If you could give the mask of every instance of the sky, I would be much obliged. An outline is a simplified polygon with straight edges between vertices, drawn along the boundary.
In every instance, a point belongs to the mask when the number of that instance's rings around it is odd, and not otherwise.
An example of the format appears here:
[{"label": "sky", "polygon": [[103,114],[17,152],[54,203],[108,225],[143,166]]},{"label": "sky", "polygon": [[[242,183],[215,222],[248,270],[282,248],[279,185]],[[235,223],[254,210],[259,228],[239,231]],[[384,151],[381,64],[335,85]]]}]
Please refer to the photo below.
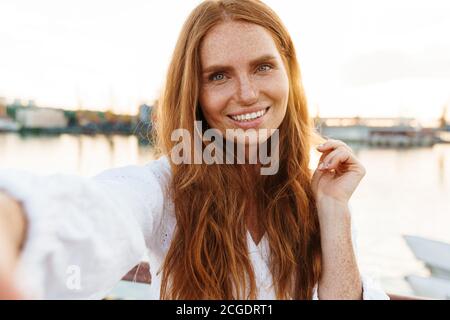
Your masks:
[{"label": "sky", "polygon": [[[41,106],[105,110],[109,108],[117,112],[134,114],[141,103],[151,103],[158,96],[178,34],[186,17],[200,0],[38,0],[0,0],[0,96],[9,99],[20,98],[25,101],[31,99]],[[311,112],[326,117],[340,116],[385,117],[414,117],[422,119],[439,118],[445,104],[450,104],[450,1],[443,0],[265,0],[279,14],[294,39]]]}]

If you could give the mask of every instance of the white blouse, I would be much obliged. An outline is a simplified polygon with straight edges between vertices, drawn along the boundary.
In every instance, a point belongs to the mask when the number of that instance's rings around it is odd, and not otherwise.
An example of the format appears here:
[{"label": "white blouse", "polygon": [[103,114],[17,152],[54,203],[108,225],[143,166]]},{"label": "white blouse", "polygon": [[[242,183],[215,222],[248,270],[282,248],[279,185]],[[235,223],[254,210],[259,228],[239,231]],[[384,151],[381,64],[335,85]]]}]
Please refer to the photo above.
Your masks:
[{"label": "white blouse", "polygon": [[[147,253],[152,273],[152,295],[149,299],[158,299],[161,280],[160,268],[168,251],[176,223],[173,205],[167,190],[171,175],[170,166],[166,156],[142,166],[129,166],[107,170],[94,177],[88,178],[79,176],[58,174],[47,176],[42,176],[19,170],[4,169],[0,170],[0,188],[22,202],[28,219],[28,229],[25,244],[20,258],[17,275],[17,284],[31,297],[41,299],[100,299],[106,296],[125,274],[141,261]],[[269,253],[268,241],[265,235],[257,246],[247,231],[249,255],[254,267],[259,299],[276,299],[268,263]],[[382,289],[368,277],[362,275],[363,299],[389,299]],[[313,299],[318,299],[316,286]]]}]

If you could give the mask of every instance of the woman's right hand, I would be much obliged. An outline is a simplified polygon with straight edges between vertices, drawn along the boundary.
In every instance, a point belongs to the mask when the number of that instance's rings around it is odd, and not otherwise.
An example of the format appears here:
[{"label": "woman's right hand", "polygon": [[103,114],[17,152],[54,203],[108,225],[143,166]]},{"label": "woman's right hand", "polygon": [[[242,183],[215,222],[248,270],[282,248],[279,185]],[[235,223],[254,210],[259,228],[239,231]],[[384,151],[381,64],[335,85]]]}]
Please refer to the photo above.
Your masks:
[{"label": "woman's right hand", "polygon": [[10,197],[0,191],[0,300],[24,299],[23,293],[20,293],[14,282],[15,276],[15,270],[20,252],[20,248],[24,237],[25,229],[25,219],[20,205]]},{"label": "woman's right hand", "polygon": [[23,298],[16,287],[13,281],[14,277],[15,266],[17,262],[18,253],[13,244],[5,229],[3,221],[0,221],[0,300],[12,300],[19,299]]},{"label": "woman's right hand", "polygon": [[15,300],[24,298],[15,285],[13,281],[14,277],[14,269],[10,266],[15,264],[11,262],[12,258],[8,252],[10,250],[0,234],[0,300]]}]

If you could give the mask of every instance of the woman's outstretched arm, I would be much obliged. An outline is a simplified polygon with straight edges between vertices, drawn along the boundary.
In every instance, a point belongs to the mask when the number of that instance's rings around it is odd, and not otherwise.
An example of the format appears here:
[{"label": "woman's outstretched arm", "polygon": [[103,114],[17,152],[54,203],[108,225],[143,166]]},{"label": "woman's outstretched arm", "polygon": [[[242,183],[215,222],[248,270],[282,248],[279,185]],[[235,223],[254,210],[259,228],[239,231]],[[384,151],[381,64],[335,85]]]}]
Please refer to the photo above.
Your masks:
[{"label": "woman's outstretched arm", "polygon": [[[99,299],[104,297],[126,273],[141,261],[153,236],[161,221],[164,203],[164,192],[155,165],[157,160],[145,166],[130,166],[108,170],[92,178],[60,174],[48,176],[41,176],[18,170],[0,170],[0,190],[3,190],[4,206],[9,209],[2,209],[1,228],[8,230],[0,238],[1,243],[0,254],[6,256],[6,252],[12,252],[9,256],[13,261],[4,266],[7,274],[14,265],[14,283],[19,290],[30,298],[59,299]],[[22,214],[15,214],[13,207],[21,209]],[[24,242],[18,256],[17,251],[20,242]],[[0,286],[5,283],[0,276]]]},{"label": "woman's outstretched arm", "polygon": [[17,264],[18,258],[20,253],[20,249],[24,241],[26,230],[26,219],[20,204],[14,199],[0,190],[0,299],[19,299],[23,297],[14,286],[12,275]]}]

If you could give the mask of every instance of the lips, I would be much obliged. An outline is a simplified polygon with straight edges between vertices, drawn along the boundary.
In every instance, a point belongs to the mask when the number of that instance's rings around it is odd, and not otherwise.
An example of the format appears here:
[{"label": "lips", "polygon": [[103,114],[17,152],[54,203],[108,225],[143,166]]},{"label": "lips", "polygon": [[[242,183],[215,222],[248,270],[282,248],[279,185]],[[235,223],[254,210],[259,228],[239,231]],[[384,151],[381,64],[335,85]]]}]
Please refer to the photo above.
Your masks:
[{"label": "lips", "polygon": [[228,115],[228,116],[233,122],[236,126],[241,128],[245,130],[247,129],[256,128],[261,125],[264,120],[266,115],[270,109],[270,107],[268,107],[264,109],[260,109],[257,111],[250,112],[237,114],[235,115]]},{"label": "lips", "polygon": [[242,114],[244,115],[231,116],[232,119],[236,121],[250,121],[254,120],[263,116],[266,112],[265,110],[261,110],[261,111],[250,113]]},{"label": "lips", "polygon": [[242,112],[229,115],[228,116],[235,121],[240,122],[248,122],[253,121],[262,117],[266,114],[269,108],[270,107],[268,107],[264,109],[254,110],[246,110],[246,112]]}]

